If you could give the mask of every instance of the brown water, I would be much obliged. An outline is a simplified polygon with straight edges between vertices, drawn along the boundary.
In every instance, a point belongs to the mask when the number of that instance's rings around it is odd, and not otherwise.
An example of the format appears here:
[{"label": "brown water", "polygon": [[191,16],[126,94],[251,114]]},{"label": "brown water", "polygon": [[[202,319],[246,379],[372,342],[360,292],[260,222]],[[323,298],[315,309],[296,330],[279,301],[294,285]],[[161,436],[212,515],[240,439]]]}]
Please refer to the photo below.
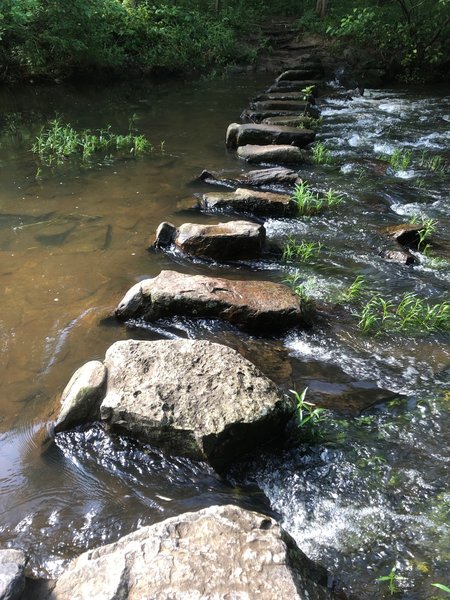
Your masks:
[{"label": "brown water", "polygon": [[[41,433],[72,371],[88,360],[101,357],[112,342],[126,338],[206,337],[236,345],[256,343],[214,323],[177,319],[146,328],[127,329],[106,319],[130,285],[165,268],[242,277],[282,279],[295,268],[268,260],[226,267],[190,262],[179,257],[146,251],[151,237],[160,221],[217,221],[217,217],[178,211],[180,204],[208,186],[195,181],[201,170],[233,170],[246,168],[224,149],[226,125],[236,120],[251,96],[271,82],[253,76],[223,80],[155,85],[126,84],[112,87],[63,87],[6,89],[0,92],[0,276],[2,295],[0,326],[0,544],[24,547],[31,555],[31,571],[45,576],[57,573],[63,559],[168,516],[215,503],[232,502],[279,512],[284,525],[307,552],[339,575],[363,597],[380,597],[375,578],[397,564],[417,587],[407,588],[408,598],[421,598],[433,579],[442,581],[445,571],[445,533],[440,513],[447,505],[443,481],[446,441],[442,427],[449,419],[444,390],[448,389],[449,355],[447,336],[367,338],[356,333],[356,319],[348,314],[305,335],[297,332],[268,344],[293,360],[297,387],[310,385],[310,399],[346,398],[361,410],[380,396],[380,388],[405,397],[394,409],[382,403],[371,414],[372,428],[330,423],[330,440],[318,445],[292,447],[238,467],[229,485],[204,466],[168,457],[120,438],[110,439],[100,428],[61,436],[56,446],[41,447]],[[437,301],[448,297],[448,269],[433,270],[426,262],[410,269],[382,261],[374,250],[376,228],[398,222],[417,211],[439,220],[440,256],[449,258],[448,178],[426,175],[426,187],[414,186],[416,173],[381,178],[359,168],[387,147],[402,144],[436,153],[447,152],[449,103],[442,91],[369,90],[367,96],[351,105],[335,102],[325,108],[322,138],[328,143],[341,168],[312,168],[302,173],[320,189],[331,185],[347,194],[345,208],[309,221],[268,221],[268,238],[279,243],[290,233],[325,243],[321,258],[301,267],[315,297],[325,297],[346,287],[357,273],[363,273],[376,290],[389,291],[393,298],[410,289]],[[134,160],[100,161],[89,168],[68,164],[40,173],[30,148],[38,129],[57,114],[77,128],[111,126],[114,132],[125,133],[135,112],[138,129],[156,145],[164,139],[165,153]],[[283,359],[272,364],[273,376],[283,380]],[[340,426],[347,428],[346,439],[335,435]],[[420,562],[426,563],[428,571],[417,569]]]}]

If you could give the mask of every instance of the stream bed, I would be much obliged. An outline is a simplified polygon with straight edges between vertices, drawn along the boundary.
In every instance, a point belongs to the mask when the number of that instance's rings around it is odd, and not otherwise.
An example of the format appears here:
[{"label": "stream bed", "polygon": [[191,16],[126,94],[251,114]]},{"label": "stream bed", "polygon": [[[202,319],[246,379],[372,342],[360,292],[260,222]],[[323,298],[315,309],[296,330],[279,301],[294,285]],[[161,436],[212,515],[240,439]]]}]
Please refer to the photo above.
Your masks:
[{"label": "stream bed", "polygon": [[[315,190],[334,189],[345,195],[343,205],[310,219],[267,220],[268,240],[281,246],[289,237],[322,243],[321,253],[306,263],[287,263],[271,258],[223,266],[147,250],[160,221],[216,223],[217,216],[179,210],[195,194],[212,188],[196,179],[204,168],[229,173],[249,168],[224,149],[225,130],[248,104],[249,99],[272,82],[267,75],[237,75],[221,80],[104,86],[43,86],[0,89],[0,280],[3,300],[0,321],[0,546],[22,547],[30,556],[30,573],[43,578],[57,576],[66,558],[168,517],[214,504],[233,503],[275,514],[303,551],[335,574],[351,597],[390,598],[386,582],[376,581],[395,567],[403,598],[420,600],[440,594],[430,583],[448,583],[450,496],[446,479],[449,452],[450,354],[448,334],[362,334],[355,307],[337,302],[358,274],[364,277],[368,289],[396,302],[408,291],[435,303],[448,300],[450,275],[449,174],[429,166],[434,156],[449,162],[450,102],[447,88],[370,89],[353,101],[337,98],[321,103],[323,122],[317,138],[332,152],[333,164],[304,167],[299,173]],[[208,466],[166,456],[119,436],[112,438],[99,427],[58,435],[57,444],[42,446],[42,433],[72,372],[86,361],[103,357],[106,349],[117,339],[171,339],[179,337],[207,339],[229,344],[267,367],[268,374],[287,389],[308,390],[306,399],[326,408],[319,437],[308,441],[294,431],[279,448],[267,448],[234,466],[225,478],[219,478]],[[212,321],[180,319],[127,329],[109,318],[124,292],[139,280],[156,275],[163,268],[229,277],[280,281],[297,272],[312,298],[329,306],[328,316],[310,330],[291,332],[282,338],[257,339]],[[71,163],[43,169],[30,150],[36,134],[54,115],[78,128],[110,128],[124,134],[134,114],[137,129],[157,146],[164,140],[164,152],[137,159],[100,160],[87,166]],[[408,221],[415,215],[437,221],[431,255],[417,254],[417,264],[405,266],[379,257],[379,230]],[[379,157],[404,148],[411,151],[411,162],[405,169],[380,171]]]}]

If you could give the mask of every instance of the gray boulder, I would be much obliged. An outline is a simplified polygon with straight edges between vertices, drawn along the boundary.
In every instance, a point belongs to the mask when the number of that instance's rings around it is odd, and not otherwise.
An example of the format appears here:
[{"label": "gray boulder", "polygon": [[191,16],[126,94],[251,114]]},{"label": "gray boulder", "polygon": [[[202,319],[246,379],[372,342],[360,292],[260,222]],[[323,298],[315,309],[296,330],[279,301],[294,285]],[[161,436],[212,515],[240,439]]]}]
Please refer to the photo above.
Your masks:
[{"label": "gray boulder", "polygon": [[[304,115],[305,111],[272,109],[264,110],[254,110],[246,109],[240,114],[240,119],[245,123],[261,123],[272,117],[284,116],[287,117],[296,117]],[[306,110],[306,115],[315,118],[320,118],[320,112],[316,107],[312,106]]]},{"label": "gray boulder", "polygon": [[[208,211],[212,211],[216,210],[249,214],[264,217],[286,217],[295,216],[297,211],[297,206],[290,195],[250,190],[242,188],[238,188],[233,192],[213,192],[204,194],[199,202],[199,207],[203,210]],[[267,148],[257,146],[251,148]]]},{"label": "gray boulder", "polygon": [[102,420],[132,436],[159,447],[170,454],[181,455],[197,460],[207,460],[215,469],[220,470],[237,458],[269,439],[279,436],[293,411],[292,402],[282,394],[274,383],[263,375],[256,367],[231,348],[206,341],[181,340],[148,342],[128,340],[118,342],[109,348],[105,357],[105,365],[108,370],[108,386],[99,410]]},{"label": "gray boulder", "polygon": [[77,370],[72,377],[64,390],[62,394],[61,401],[62,407],[59,413],[55,426],[55,432],[66,430],[79,423],[96,420],[99,416],[98,406],[101,399],[103,397],[106,380],[106,370],[103,364],[98,361],[90,361]]},{"label": "gray boulder", "polygon": [[288,287],[279,283],[264,281],[234,280],[198,275],[194,276],[167,270],[163,270],[156,278],[143,280],[128,291],[116,310],[116,315],[119,319],[142,318],[150,322],[162,318],[181,316],[201,318],[217,318],[227,321],[236,326],[263,335],[269,333],[285,331],[289,329],[306,323],[304,312],[305,308],[300,298]]},{"label": "gray boulder", "polygon": [[22,551],[10,549],[0,549],[0,600],[15,600],[20,597],[25,587],[25,576],[26,556]]},{"label": "gray boulder", "polygon": [[266,144],[291,145],[303,148],[315,139],[315,132],[307,129],[301,129],[294,127],[280,126],[276,126],[265,124],[240,124],[234,123],[228,126],[226,137],[226,145],[230,148],[235,148],[249,144],[268,145]]},{"label": "gray boulder", "polygon": [[172,224],[165,222],[159,225],[156,234],[155,246],[159,248],[167,248],[173,244],[181,251],[194,256],[209,258],[220,261],[260,258],[264,244],[266,235],[263,225],[247,221],[232,221],[213,225],[186,223],[177,228]]},{"label": "gray boulder", "polygon": [[271,117],[264,119],[263,123],[271,125],[279,126],[296,127],[303,127],[307,128],[311,122],[311,117],[300,115],[294,116],[283,116]]},{"label": "gray boulder", "polygon": [[294,146],[286,145],[268,145],[264,146],[260,145],[246,145],[244,146],[240,146],[237,150],[237,156],[251,163],[282,164],[300,164],[305,162],[305,155],[302,150]]},{"label": "gray boulder", "polygon": [[265,100],[263,101],[259,101],[253,102],[250,106],[252,110],[260,112],[277,110],[278,111],[294,111],[298,113],[303,113],[310,110],[311,106],[309,102],[301,100]]},{"label": "gray boulder", "polygon": [[272,518],[231,505],[210,507],[196,512],[183,514],[133,532],[114,543],[88,551],[73,560],[58,580],[50,600],[240,600],[258,598],[262,600],[325,600],[331,597],[328,591],[314,580],[326,579],[326,571],[317,569],[298,548],[293,540]]},{"label": "gray boulder", "polygon": [[[206,460],[217,470],[222,469],[238,457],[270,439],[279,436],[294,410],[293,402],[283,394],[273,382],[261,373],[258,368],[231,348],[207,341],[182,340],[168,341],[141,341],[128,340],[116,342],[108,350],[103,363],[107,372],[107,385],[102,398],[97,401],[97,413],[108,426],[160,448],[169,454],[185,456],[195,460]],[[72,405],[73,415],[62,423],[61,427],[86,422],[79,411]]]}]

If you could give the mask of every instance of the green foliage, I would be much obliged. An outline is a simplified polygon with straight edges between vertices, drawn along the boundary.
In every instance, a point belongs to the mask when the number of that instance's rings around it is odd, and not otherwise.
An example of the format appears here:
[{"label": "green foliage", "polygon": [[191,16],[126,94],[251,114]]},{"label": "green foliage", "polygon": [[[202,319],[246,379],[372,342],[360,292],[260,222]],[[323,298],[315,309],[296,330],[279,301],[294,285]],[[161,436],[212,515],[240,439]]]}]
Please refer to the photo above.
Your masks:
[{"label": "green foliage", "polygon": [[377,578],[377,582],[387,582],[391,596],[400,591],[396,584],[396,582],[407,579],[404,577],[398,576],[395,571],[395,567],[393,567],[388,575]]},{"label": "green foliage", "polygon": [[326,148],[326,146],[321,142],[317,142],[311,146],[312,152],[312,160],[314,164],[319,165],[328,165],[332,163],[332,158],[330,150]]},{"label": "green foliage", "polygon": [[318,193],[313,193],[306,182],[302,182],[296,185],[294,191],[292,198],[295,202],[297,206],[297,212],[299,216],[310,216],[321,213],[325,209],[338,207],[344,200],[341,194],[331,189],[326,192],[323,197],[320,197]]},{"label": "green foliage", "polygon": [[422,228],[418,232],[419,237],[418,250],[422,249],[431,236],[436,230],[437,221],[432,219],[424,219],[422,222]]},{"label": "green foliage", "polygon": [[2,0],[0,11],[0,78],[12,72],[16,75],[58,78],[100,69],[112,73],[127,70],[127,74],[165,69],[173,72],[212,65],[223,65],[235,60],[250,59],[255,56],[255,49],[238,42],[237,34],[251,25],[250,15],[255,11],[238,2],[217,14],[212,9],[212,3],[202,2],[191,3],[181,2],[180,6],[162,2],[115,0],[72,0],[68,3],[57,0]]},{"label": "green foliage", "polygon": [[360,300],[367,288],[367,284],[366,281],[362,275],[358,275],[355,279],[343,294],[343,299],[348,302],[352,303]]},{"label": "green foliage", "polygon": [[320,253],[322,246],[321,242],[307,242],[303,240],[298,244],[293,236],[290,236],[287,241],[283,249],[282,259],[287,262],[295,261],[306,262]]},{"label": "green foliage", "polygon": [[431,585],[441,590],[447,592],[445,593],[450,594],[450,588],[447,586],[443,584],[439,583],[432,583]]},{"label": "green foliage", "polygon": [[118,135],[111,132],[109,127],[102,130],[94,131],[86,129],[78,132],[69,124],[64,124],[57,118],[50,122],[48,127],[42,129],[32,147],[32,152],[38,156],[45,165],[60,164],[73,157],[81,158],[82,162],[87,162],[95,155],[102,152],[104,156],[112,156],[119,153],[134,156],[145,154],[153,151],[155,147],[142,135],[135,135],[131,132],[132,122],[130,120],[130,132],[125,135]]},{"label": "green foliage", "polygon": [[391,155],[381,155],[379,158],[388,162],[391,167],[394,171],[404,171],[410,166],[412,158],[412,151],[405,149],[395,148]]},{"label": "green foliage", "polygon": [[307,428],[308,432],[311,437],[317,437],[320,433],[319,427],[326,419],[325,414],[324,416],[325,409],[318,407],[312,403],[306,401],[305,399],[308,388],[305,388],[301,394],[294,390],[290,390],[293,395],[296,402],[296,413],[298,426],[302,428]]},{"label": "green foliage", "polygon": [[409,292],[404,294],[397,305],[392,301],[384,299],[380,294],[376,294],[365,304],[360,314],[359,327],[365,333],[377,333],[383,330],[411,333],[427,333],[445,331],[450,331],[450,302],[446,301],[434,305],[430,305],[413,293]]}]

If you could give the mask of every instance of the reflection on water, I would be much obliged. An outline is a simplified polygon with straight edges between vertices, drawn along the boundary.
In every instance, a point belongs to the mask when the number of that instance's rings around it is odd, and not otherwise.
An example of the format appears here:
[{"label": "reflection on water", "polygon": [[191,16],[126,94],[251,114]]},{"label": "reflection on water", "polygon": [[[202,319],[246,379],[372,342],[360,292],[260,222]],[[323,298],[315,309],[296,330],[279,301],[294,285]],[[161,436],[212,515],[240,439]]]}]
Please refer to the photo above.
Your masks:
[{"label": "reflection on water", "polygon": [[[229,171],[246,168],[224,149],[224,132],[255,92],[268,82],[251,77],[220,81],[155,85],[128,84],[104,89],[60,87],[3,90],[0,95],[0,275],[3,302],[0,317],[0,379],[0,543],[23,546],[30,554],[34,574],[56,574],[63,560],[87,547],[110,541],[135,528],[187,510],[230,501],[261,509],[266,503],[255,487],[235,488],[221,480],[205,466],[167,457],[119,437],[112,439],[99,428],[59,436],[57,445],[42,446],[47,421],[69,376],[82,362],[101,357],[112,342],[127,337],[154,339],[178,337],[205,338],[233,345],[286,388],[310,386],[311,399],[339,409],[327,425],[325,441],[307,446],[290,441],[286,449],[243,464],[233,471],[233,481],[259,486],[301,547],[339,575],[360,597],[381,597],[375,579],[396,564],[408,575],[407,599],[430,596],[430,581],[444,578],[443,472],[446,444],[442,426],[449,418],[445,401],[449,371],[448,337],[406,338],[397,334],[368,338],[356,333],[357,317],[338,309],[313,332],[288,334],[283,340],[260,341],[207,321],[199,323],[185,318],[127,330],[106,318],[132,283],[168,267],[187,272],[281,280],[296,268],[266,259],[225,268],[147,250],[151,236],[162,220],[218,222],[214,216],[177,212],[177,206],[208,186],[194,180],[204,168]],[[318,258],[299,266],[315,299],[336,298],[362,272],[372,289],[397,300],[407,290],[440,302],[448,297],[449,268],[434,268],[424,260],[411,268],[383,261],[378,254],[379,229],[420,213],[439,222],[434,251],[442,258],[450,259],[448,175],[425,172],[414,159],[406,174],[380,171],[379,155],[404,146],[415,152],[448,153],[450,104],[441,91],[369,90],[365,96],[348,103],[333,99],[324,108],[324,125],[320,135],[338,162],[338,166],[302,169],[301,174],[319,189],[332,187],[346,194],[344,207],[305,221],[267,221],[269,241],[280,244],[290,235],[324,244]],[[137,114],[137,126],[155,145],[164,140],[167,153],[135,160],[103,161],[85,168],[72,164],[41,172],[29,149],[39,128],[56,114],[77,128],[112,126],[113,132],[126,132],[131,114]],[[366,421],[354,422],[356,412],[378,402]]]}]

